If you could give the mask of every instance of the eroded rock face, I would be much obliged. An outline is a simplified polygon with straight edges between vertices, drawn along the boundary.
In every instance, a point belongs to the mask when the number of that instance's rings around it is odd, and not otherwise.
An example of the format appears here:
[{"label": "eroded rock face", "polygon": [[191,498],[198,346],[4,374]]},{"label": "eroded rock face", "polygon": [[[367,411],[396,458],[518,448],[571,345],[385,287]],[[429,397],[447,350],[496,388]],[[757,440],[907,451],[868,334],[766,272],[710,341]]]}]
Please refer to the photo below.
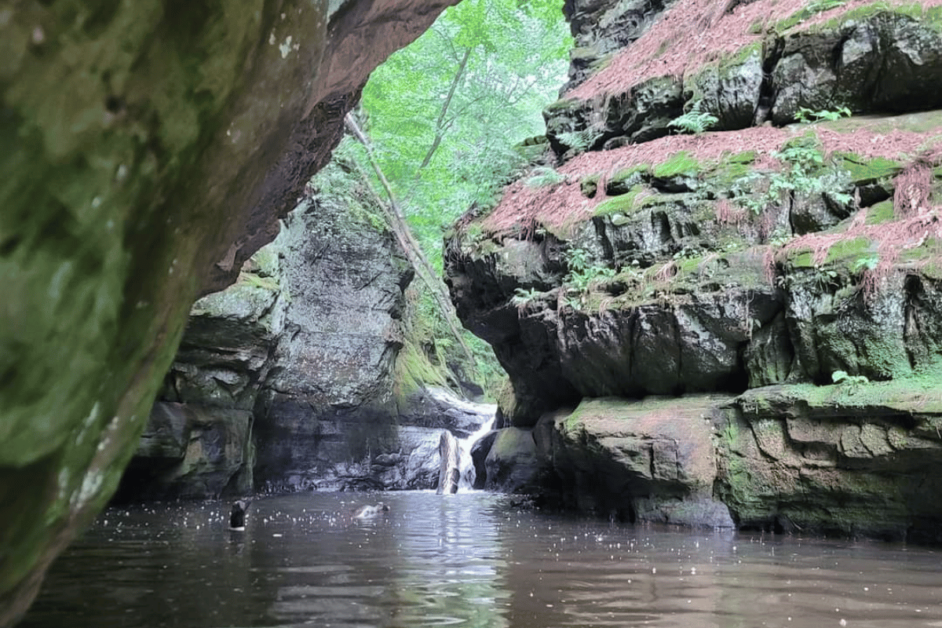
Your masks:
[{"label": "eroded rock face", "polygon": [[[400,352],[411,323],[406,290],[414,274],[385,224],[381,211],[358,176],[345,170],[346,163],[339,158],[312,179],[308,197],[286,218],[278,238],[251,257],[234,285],[195,303],[184,337],[140,446],[119,487],[118,499],[186,498],[319,489],[432,489],[440,484],[438,442],[444,432],[464,439],[492,417],[495,408],[464,402],[446,389],[421,386],[405,390],[400,362],[411,359]],[[243,447],[216,447],[221,435],[237,435]]]},{"label": "eroded rock face", "polygon": [[52,558],[97,512],[113,491],[145,424],[153,398],[176,350],[194,297],[230,284],[244,261],[276,233],[276,219],[291,209],[308,178],[324,163],[340,135],[342,115],[353,105],[368,73],[390,53],[420,34],[450,1],[399,1],[295,2],[207,7],[200,3],[172,4],[154,1],[117,5],[26,2],[0,9],[0,143],[4,148],[0,166],[6,184],[0,194],[0,268],[7,296],[0,311],[0,492],[8,522],[0,539],[0,624],[8,624],[25,609]]},{"label": "eroded rock face", "polygon": [[942,541],[938,524],[942,511],[938,498],[942,443],[937,426],[942,422],[936,385],[926,380],[900,384],[896,382],[867,387],[850,383],[827,387],[781,386],[752,390],[728,404],[716,425],[719,449],[717,494],[727,503],[741,525],[791,532],[843,534],[937,543]]},{"label": "eroded rock face", "polygon": [[[901,390],[921,399],[926,382],[941,382],[939,260],[942,160],[924,142],[942,131],[937,94],[915,95],[929,75],[942,80],[936,15],[929,6],[904,9],[873,2],[826,12],[761,0],[715,6],[681,0],[665,7],[648,6],[644,33],[624,31],[625,47],[604,64],[581,63],[585,50],[574,55],[570,86],[544,114],[560,182],[540,187],[534,180],[513,182],[490,213],[479,211],[458,221],[446,258],[452,296],[465,326],[492,344],[511,381],[512,398],[500,404],[507,428],[496,435],[487,472],[527,480],[493,481],[494,488],[536,491],[566,507],[629,519],[933,540],[942,512],[930,503],[936,490],[919,470],[940,464],[933,402],[907,407]],[[623,10],[630,2],[568,4],[580,48],[618,39],[579,20]],[[683,468],[691,462],[713,460],[718,471],[701,475]],[[664,413],[644,411],[644,403],[663,404]],[[869,520],[864,504],[878,502]],[[699,404],[694,422],[687,404]],[[521,433],[532,435],[536,454]]]}]

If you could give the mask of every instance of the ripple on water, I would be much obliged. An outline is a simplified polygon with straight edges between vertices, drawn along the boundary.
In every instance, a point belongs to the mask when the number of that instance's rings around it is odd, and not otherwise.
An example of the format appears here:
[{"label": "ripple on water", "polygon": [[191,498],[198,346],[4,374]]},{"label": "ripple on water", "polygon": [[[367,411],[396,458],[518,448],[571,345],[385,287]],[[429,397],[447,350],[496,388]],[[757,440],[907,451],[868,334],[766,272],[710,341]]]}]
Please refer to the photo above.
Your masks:
[{"label": "ripple on water", "polygon": [[678,628],[809,627],[889,628],[942,625],[942,571],[937,551],[875,543],[838,542],[618,525],[515,510],[504,497],[477,492],[446,496],[421,492],[382,495],[391,510],[387,516],[360,522],[349,516],[352,507],[377,501],[375,496],[334,493],[261,498],[252,503],[245,532],[230,532],[225,525],[229,504],[218,502],[108,511],[55,565],[34,608],[22,624],[27,628],[126,626],[205,628],[229,626],[303,626],[384,627],[451,626],[535,628],[613,626],[645,626]]}]

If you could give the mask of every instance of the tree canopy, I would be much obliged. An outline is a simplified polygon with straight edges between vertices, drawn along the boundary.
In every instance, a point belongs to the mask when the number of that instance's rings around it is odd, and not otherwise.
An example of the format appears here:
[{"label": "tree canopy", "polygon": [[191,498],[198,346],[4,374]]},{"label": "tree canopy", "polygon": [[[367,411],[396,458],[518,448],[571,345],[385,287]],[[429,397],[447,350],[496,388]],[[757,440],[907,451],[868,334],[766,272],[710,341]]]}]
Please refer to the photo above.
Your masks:
[{"label": "tree canopy", "polygon": [[423,36],[375,70],[363,92],[361,123],[373,143],[376,159],[403,207],[403,212],[433,263],[439,266],[442,231],[475,201],[486,200],[497,192],[521,157],[512,148],[520,141],[543,132],[542,108],[556,99],[559,87],[565,79],[571,42],[561,8],[562,0],[467,0],[447,10]]},{"label": "tree canopy", "polygon": [[370,184],[384,208],[384,219],[405,249],[424,285],[416,305],[420,329],[412,334],[425,349],[428,359],[441,365],[465,363],[477,373],[470,377],[493,387],[500,372],[487,345],[465,332],[460,332],[441,279],[443,234],[472,203],[489,204],[525,158],[514,147],[524,139],[545,132],[541,110],[554,99],[566,76],[571,39],[562,12],[562,0],[466,0],[447,10],[424,36],[394,55],[374,72],[363,92],[360,112],[346,122],[352,133],[337,150]]}]

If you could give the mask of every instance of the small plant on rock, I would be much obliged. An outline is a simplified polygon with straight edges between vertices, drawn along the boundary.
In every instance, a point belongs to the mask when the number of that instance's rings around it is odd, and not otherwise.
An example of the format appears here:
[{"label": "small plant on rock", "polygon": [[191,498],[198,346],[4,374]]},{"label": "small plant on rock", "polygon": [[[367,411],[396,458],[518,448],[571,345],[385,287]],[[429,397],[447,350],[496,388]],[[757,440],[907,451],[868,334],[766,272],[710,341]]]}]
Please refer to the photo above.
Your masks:
[{"label": "small plant on rock", "polygon": [[540,188],[558,184],[566,181],[566,176],[561,174],[549,167],[541,166],[533,169],[533,175],[527,179],[526,184],[530,188]]},{"label": "small plant on rock", "polygon": [[796,119],[801,123],[809,123],[823,121],[834,121],[846,117],[850,117],[852,113],[850,109],[844,105],[834,110],[813,110],[803,107],[800,108],[796,114]]},{"label": "small plant on rock", "polygon": [[515,293],[513,297],[511,297],[511,304],[515,306],[519,312],[523,312],[541,297],[545,294],[535,288],[525,289],[519,287],[515,289]]},{"label": "small plant on rock", "polygon": [[576,291],[580,293],[588,292],[596,284],[614,278],[616,274],[615,270],[600,264],[591,264],[587,252],[579,248],[569,249],[565,256],[570,271],[565,280]]},{"label": "small plant on rock", "polygon": [[832,382],[835,384],[845,384],[854,387],[869,383],[869,379],[865,376],[861,375],[851,375],[842,370],[837,370],[832,373]]},{"label": "small plant on rock", "polygon": [[556,134],[557,139],[571,150],[578,152],[586,152],[594,139],[592,132],[588,129],[580,131],[564,132]]},{"label": "small plant on rock", "polygon": [[710,113],[701,110],[702,102],[698,100],[694,103],[689,111],[671,121],[668,126],[679,129],[684,133],[700,134],[708,130],[719,121],[717,117]]}]

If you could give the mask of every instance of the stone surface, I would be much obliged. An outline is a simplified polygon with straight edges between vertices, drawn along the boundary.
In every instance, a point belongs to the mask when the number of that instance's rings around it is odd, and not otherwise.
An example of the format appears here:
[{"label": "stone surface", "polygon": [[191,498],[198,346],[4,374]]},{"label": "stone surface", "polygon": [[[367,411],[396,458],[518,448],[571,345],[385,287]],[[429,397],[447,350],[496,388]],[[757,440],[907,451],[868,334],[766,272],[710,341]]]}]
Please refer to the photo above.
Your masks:
[{"label": "stone surface", "polygon": [[[384,223],[381,212],[358,177],[349,173],[341,156],[311,181],[309,195],[286,220],[277,240],[259,251],[244,267],[236,284],[196,302],[178,353],[160,394],[163,401],[182,402],[188,410],[241,421],[248,414],[247,453],[217,464],[233,470],[231,484],[208,484],[200,474],[186,471],[191,465],[180,456],[175,461],[150,455],[150,440],[145,440],[122,481],[119,498],[216,497],[222,492],[305,490],[317,488],[365,489],[434,488],[440,484],[438,442],[443,433],[466,439],[493,416],[494,408],[462,401],[449,391],[403,376],[417,356],[401,350],[414,323],[405,290],[414,275]],[[163,433],[162,413],[154,410],[147,432]]]},{"label": "stone surface", "polygon": [[513,493],[517,492],[525,493],[534,489],[540,481],[540,473],[546,463],[537,456],[537,448],[532,430],[510,427],[498,431],[484,462],[486,477],[484,486],[485,490],[494,490]]},{"label": "stone surface", "polygon": [[6,183],[0,194],[0,265],[7,297],[0,311],[0,491],[4,513],[14,513],[0,536],[0,626],[22,614],[54,556],[91,520],[112,493],[142,431],[161,380],[171,362],[194,297],[233,282],[243,261],[276,234],[276,219],[292,208],[307,178],[323,164],[340,135],[342,115],[353,105],[369,72],[389,54],[421,33],[449,2],[356,0],[329,4],[291,2],[232,6],[180,5],[153,0],[131,4],[29,2],[3,8],[0,23],[0,170]]},{"label": "stone surface", "polygon": [[251,472],[254,447],[251,438],[252,415],[249,411],[216,407],[160,402],[155,405],[137,450],[123,477],[115,496],[120,501],[166,500],[180,498],[215,498],[225,494],[237,494],[251,490]]},{"label": "stone surface", "polygon": [[537,430],[537,434],[549,434],[549,443],[540,447],[549,452],[558,483],[558,493],[550,496],[564,506],[606,517],[615,517],[626,520],[731,528],[733,522],[726,507],[712,498],[716,474],[716,456],[712,440],[713,416],[720,398],[703,395],[679,398],[648,398],[642,401],[630,401],[611,398],[584,400],[573,412],[563,412],[544,417],[548,430]]},{"label": "stone surface", "polygon": [[[543,497],[564,507],[633,520],[938,541],[942,514],[933,499],[940,456],[935,391],[942,379],[939,206],[942,164],[925,139],[941,133],[938,93],[917,93],[941,78],[938,11],[928,6],[856,5],[818,16],[814,7],[748,25],[739,49],[690,53],[695,62],[683,68],[665,58],[663,77],[654,70],[664,49],[645,41],[615,60],[597,91],[566,92],[605,67],[603,56],[615,41],[636,41],[639,26],[672,24],[672,6],[687,18],[706,6],[682,1],[669,6],[610,1],[566,3],[577,39],[567,91],[543,113],[563,183],[532,191],[514,182],[490,215],[480,211],[461,220],[446,251],[448,280],[459,315],[467,327],[490,343],[511,380],[498,412],[502,425],[487,456],[489,473],[525,478]],[[715,133],[655,139],[672,131],[670,121],[695,104],[716,117]],[[700,27],[748,23],[736,16],[760,8],[759,1],[701,14]],[[636,21],[592,22],[641,10]],[[851,119],[795,124],[800,118],[836,118],[851,112]]]},{"label": "stone surface", "polygon": [[726,405],[717,426],[720,446],[718,495],[728,504],[740,525],[790,532],[853,535],[937,543],[942,541],[938,525],[942,512],[938,499],[942,444],[937,427],[942,421],[942,408],[934,379],[902,380],[877,385],[783,386],[752,390]]}]

